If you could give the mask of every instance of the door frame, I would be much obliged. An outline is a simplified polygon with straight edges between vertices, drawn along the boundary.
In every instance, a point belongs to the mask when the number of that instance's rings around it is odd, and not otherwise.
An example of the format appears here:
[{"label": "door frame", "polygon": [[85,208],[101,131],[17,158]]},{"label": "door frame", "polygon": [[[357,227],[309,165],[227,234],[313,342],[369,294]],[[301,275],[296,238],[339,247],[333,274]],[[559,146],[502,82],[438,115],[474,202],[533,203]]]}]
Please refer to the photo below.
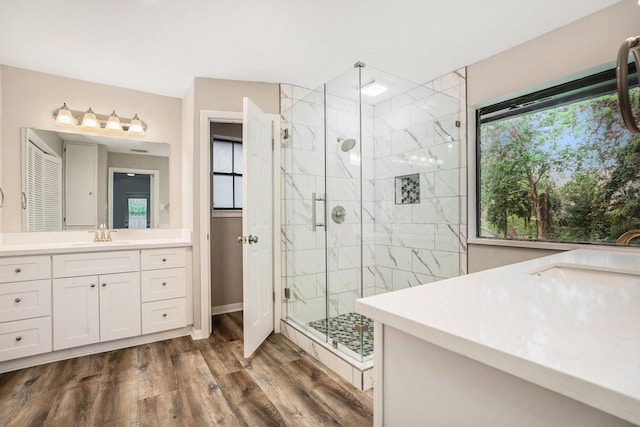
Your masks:
[{"label": "door frame", "polygon": [[[211,333],[211,317],[212,313],[210,264],[211,256],[211,245],[209,239],[213,239],[210,228],[211,218],[211,200],[210,158],[211,154],[210,141],[210,122],[229,123],[243,123],[243,111],[237,112],[210,110],[200,110],[199,170],[201,171],[199,178],[199,187],[201,191],[198,209],[200,235],[196,238],[199,240],[200,274],[200,310],[201,316],[200,323],[201,327],[200,333],[193,337],[197,339],[207,338]],[[272,150],[273,158],[273,279],[274,292],[276,297],[274,303],[274,332],[280,332],[280,322],[282,311],[282,262],[280,222],[281,197],[281,179],[280,175],[281,165],[280,116],[276,114],[266,114],[273,122],[274,141]]]},{"label": "door frame", "polygon": [[114,209],[113,190],[114,173],[132,173],[150,176],[150,199],[149,203],[150,215],[150,228],[158,228],[159,218],[159,206],[158,202],[159,196],[159,170],[150,170],[130,168],[112,167],[108,167],[108,174],[108,228],[113,229],[113,213]]}]

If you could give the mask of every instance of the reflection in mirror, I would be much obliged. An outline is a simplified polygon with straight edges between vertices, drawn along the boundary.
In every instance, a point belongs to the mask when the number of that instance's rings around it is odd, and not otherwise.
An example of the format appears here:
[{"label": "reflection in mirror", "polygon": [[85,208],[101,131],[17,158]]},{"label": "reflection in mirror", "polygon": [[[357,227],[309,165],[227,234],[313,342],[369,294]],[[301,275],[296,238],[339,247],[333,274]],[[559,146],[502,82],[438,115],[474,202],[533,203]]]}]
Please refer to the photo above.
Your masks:
[{"label": "reflection in mirror", "polygon": [[169,228],[169,144],[109,137],[25,128],[23,132],[22,159],[22,231],[80,230],[95,230],[101,224],[108,224],[109,228]]}]

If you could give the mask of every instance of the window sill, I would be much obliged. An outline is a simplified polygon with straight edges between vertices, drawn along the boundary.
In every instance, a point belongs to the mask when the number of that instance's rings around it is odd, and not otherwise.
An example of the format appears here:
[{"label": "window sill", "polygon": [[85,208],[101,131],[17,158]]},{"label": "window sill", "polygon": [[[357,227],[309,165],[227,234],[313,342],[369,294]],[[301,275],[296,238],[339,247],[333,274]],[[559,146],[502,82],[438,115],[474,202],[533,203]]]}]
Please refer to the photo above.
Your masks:
[{"label": "window sill", "polygon": [[242,218],[243,214],[243,212],[240,208],[240,210],[215,210],[213,211],[211,216],[215,218]]},{"label": "window sill", "polygon": [[582,243],[567,243],[545,242],[530,241],[499,239],[471,238],[467,240],[468,245],[479,245],[496,246],[533,249],[547,250],[566,251],[578,249],[591,249],[598,250],[621,251],[632,251],[636,252],[640,251],[640,247],[625,246],[617,245],[605,245]]}]

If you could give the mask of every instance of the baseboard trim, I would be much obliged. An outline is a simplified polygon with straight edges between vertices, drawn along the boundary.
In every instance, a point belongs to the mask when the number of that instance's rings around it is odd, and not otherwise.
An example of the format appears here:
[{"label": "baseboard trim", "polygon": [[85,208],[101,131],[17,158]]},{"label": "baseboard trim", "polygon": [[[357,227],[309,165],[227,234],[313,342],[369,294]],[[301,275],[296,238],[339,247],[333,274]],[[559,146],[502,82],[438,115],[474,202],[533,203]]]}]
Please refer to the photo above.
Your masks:
[{"label": "baseboard trim", "polygon": [[243,309],[243,303],[233,303],[235,304],[230,304],[212,307],[211,310],[212,315],[217,315],[229,313],[233,312],[242,311]]}]

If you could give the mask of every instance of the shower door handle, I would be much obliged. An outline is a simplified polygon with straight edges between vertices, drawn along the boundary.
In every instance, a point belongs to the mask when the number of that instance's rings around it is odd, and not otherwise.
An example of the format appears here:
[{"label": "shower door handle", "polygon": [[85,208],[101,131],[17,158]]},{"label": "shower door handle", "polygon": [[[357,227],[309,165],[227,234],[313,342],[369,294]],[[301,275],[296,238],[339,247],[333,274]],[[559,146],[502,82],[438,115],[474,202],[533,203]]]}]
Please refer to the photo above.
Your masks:
[{"label": "shower door handle", "polygon": [[316,202],[319,201],[325,201],[325,198],[321,197],[316,197],[316,193],[314,192],[312,193],[311,202],[311,229],[315,232],[317,227],[323,227],[326,225],[323,223],[317,223],[316,212]]}]

